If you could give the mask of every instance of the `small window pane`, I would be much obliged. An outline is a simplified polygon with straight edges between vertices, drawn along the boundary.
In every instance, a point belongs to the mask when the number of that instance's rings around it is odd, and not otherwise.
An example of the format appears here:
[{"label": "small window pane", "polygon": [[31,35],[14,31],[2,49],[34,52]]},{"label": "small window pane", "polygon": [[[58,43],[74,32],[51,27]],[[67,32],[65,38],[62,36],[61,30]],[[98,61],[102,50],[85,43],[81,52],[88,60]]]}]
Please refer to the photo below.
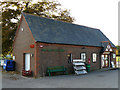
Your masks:
[{"label": "small window pane", "polygon": [[85,63],[86,59],[86,54],[85,53],[81,53],[81,58]]},{"label": "small window pane", "polygon": [[97,58],[97,54],[95,53],[93,53],[93,62],[96,62]]}]

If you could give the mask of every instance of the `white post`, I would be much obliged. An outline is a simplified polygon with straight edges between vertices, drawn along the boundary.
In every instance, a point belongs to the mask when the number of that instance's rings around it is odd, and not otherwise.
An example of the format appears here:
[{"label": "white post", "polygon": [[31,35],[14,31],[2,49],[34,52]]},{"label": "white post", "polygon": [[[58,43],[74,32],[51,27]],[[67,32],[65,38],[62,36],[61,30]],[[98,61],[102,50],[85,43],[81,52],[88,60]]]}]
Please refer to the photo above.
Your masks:
[{"label": "white post", "polygon": [[110,54],[109,56],[109,69],[110,67]]}]

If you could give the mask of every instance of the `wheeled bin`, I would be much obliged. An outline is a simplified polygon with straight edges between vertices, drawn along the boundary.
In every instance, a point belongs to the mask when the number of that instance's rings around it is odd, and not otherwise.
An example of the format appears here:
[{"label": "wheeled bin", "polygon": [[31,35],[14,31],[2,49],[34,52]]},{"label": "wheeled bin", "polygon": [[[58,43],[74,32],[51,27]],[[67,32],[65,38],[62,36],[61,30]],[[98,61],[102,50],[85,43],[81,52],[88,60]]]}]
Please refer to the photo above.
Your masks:
[{"label": "wheeled bin", "polygon": [[15,61],[11,60],[6,60],[4,61],[3,70],[10,71],[15,71]]},{"label": "wheeled bin", "polygon": [[86,64],[87,73],[88,72],[90,72],[90,66],[91,68],[90,64]]}]

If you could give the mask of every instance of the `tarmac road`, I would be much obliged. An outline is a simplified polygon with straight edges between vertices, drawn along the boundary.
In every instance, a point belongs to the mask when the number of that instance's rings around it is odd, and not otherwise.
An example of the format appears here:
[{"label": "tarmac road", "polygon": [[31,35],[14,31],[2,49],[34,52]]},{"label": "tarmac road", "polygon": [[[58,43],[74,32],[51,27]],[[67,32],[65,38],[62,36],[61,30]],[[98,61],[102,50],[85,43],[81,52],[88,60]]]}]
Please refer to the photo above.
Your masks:
[{"label": "tarmac road", "polygon": [[37,79],[31,78],[22,77],[21,75],[16,75],[18,74],[11,75],[7,73],[3,73],[2,87],[5,88],[118,88],[118,70],[110,70],[108,71],[97,71],[91,72],[85,75],[78,75],[80,76],[72,75],[63,75],[47,77],[42,77]]}]

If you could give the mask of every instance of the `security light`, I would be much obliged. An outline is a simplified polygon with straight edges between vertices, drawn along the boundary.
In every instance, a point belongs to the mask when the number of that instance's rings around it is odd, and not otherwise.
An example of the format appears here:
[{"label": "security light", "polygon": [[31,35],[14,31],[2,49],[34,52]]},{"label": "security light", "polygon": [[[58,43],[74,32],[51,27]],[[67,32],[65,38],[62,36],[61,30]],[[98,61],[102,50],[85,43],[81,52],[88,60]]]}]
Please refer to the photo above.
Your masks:
[{"label": "security light", "polygon": [[21,29],[22,33],[24,30],[22,27]]}]

